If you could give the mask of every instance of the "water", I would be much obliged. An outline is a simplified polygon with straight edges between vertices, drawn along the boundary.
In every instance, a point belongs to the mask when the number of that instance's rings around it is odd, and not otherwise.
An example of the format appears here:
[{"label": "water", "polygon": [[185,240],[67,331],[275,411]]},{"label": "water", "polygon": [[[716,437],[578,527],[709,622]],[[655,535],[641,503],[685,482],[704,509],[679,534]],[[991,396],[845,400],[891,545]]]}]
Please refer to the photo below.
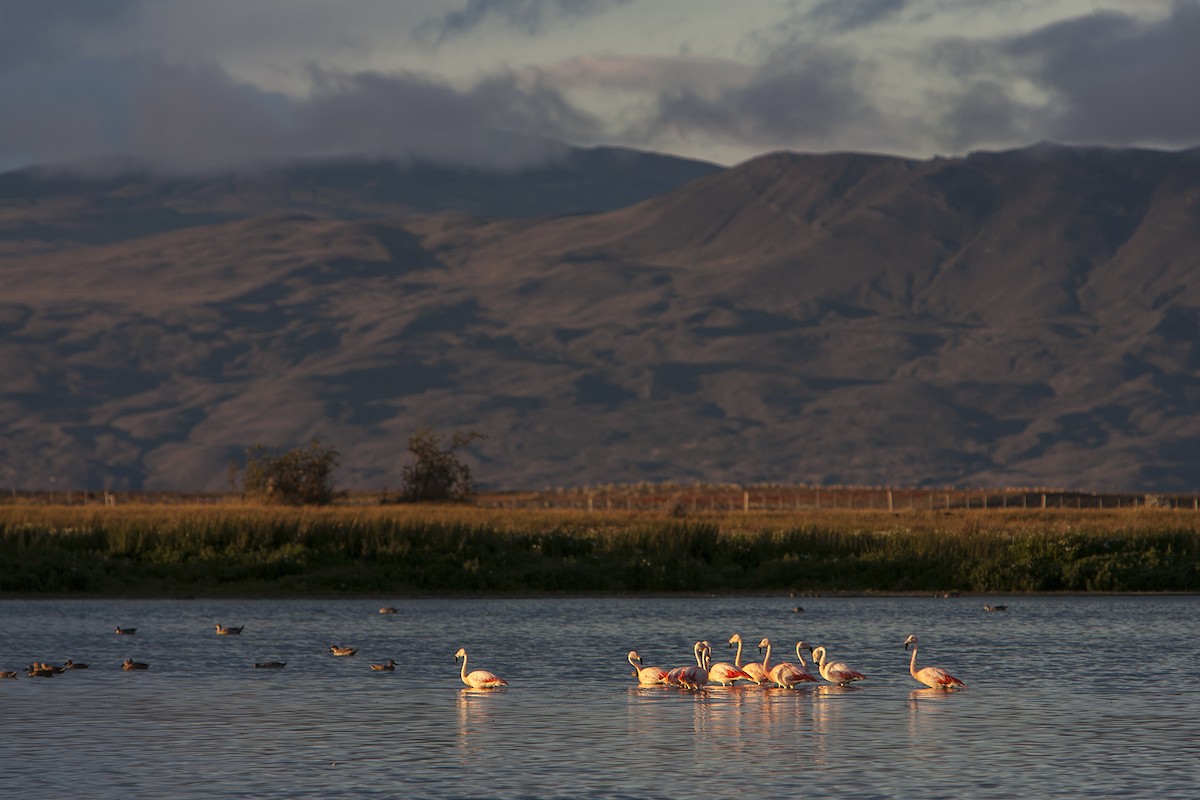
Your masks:
[{"label": "water", "polygon": [[[0,682],[0,798],[56,798],[68,793],[94,798],[729,797],[740,795],[928,798],[1196,796],[1200,780],[1200,678],[1195,633],[1200,597],[1035,597],[1010,599],[1005,613],[983,613],[983,598],[719,598],[160,601],[0,601],[0,669],[18,669],[35,660],[90,662],[90,670]],[[809,685],[798,691],[746,687],[699,692],[635,687],[625,655],[636,648],[649,666],[688,664],[695,639],[710,640],[718,659],[734,657],[723,645],[734,631],[752,644],[769,635],[778,661],[797,639],[828,646],[833,655],[868,675],[868,681],[843,688]],[[908,676],[904,638],[914,632],[922,640],[918,665],[942,665],[969,685],[960,693],[925,690]],[[464,645],[472,668],[487,668],[511,681],[508,689],[478,693],[462,688],[452,654]],[[355,645],[357,656],[335,659],[327,649],[333,642]],[[127,656],[151,664],[146,672],[123,672],[118,666]],[[216,623],[246,626],[242,636],[215,636]],[[254,661],[286,660],[284,670],[254,670]],[[367,666],[395,658],[396,672],[372,672]],[[115,636],[117,625],[139,629],[135,636]],[[384,602],[400,610],[391,616],[376,613]]]}]

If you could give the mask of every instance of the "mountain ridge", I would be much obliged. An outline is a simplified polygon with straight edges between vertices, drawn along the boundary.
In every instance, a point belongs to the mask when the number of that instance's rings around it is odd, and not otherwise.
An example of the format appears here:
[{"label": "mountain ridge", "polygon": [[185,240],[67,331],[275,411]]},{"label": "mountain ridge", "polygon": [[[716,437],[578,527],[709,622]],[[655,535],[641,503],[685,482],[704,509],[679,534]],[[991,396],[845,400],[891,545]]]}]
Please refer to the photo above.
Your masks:
[{"label": "mountain ridge", "polygon": [[[361,202],[350,212],[299,203],[98,244],[0,250],[0,266],[13,289],[0,301],[0,360],[9,376],[0,397],[0,418],[9,434],[0,445],[0,482],[42,487],[51,475],[80,487],[222,489],[227,463],[254,442],[297,447],[316,434],[343,452],[339,482],[359,488],[397,486],[407,437],[420,426],[479,429],[491,437],[471,451],[478,478],[494,489],[657,480],[836,484],[1067,486],[1080,489],[1189,491],[1200,485],[1200,421],[1194,413],[1200,390],[1200,153],[1042,146],[923,161],[870,154],[774,154],[684,180],[668,191],[585,215],[481,217],[450,208],[431,215]],[[12,203],[0,215],[0,226],[22,218]],[[218,215],[219,201],[188,213]]]}]

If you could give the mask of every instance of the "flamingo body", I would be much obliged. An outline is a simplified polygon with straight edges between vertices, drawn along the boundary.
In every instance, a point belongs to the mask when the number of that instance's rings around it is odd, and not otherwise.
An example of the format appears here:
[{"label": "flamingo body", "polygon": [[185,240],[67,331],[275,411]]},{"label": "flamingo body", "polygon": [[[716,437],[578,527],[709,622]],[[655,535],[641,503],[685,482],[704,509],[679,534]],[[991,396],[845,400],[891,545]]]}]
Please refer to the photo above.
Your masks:
[{"label": "flamingo body", "polygon": [[463,683],[473,689],[490,689],[508,685],[507,681],[486,670],[476,670],[468,673],[466,669],[467,665],[467,651],[461,647],[457,652],[455,658],[463,658],[460,676]]},{"label": "flamingo body", "polygon": [[755,681],[752,677],[743,670],[731,664],[724,662],[719,662],[710,666],[708,672],[708,680],[712,682],[725,686],[731,685],[738,680]]},{"label": "flamingo body", "polygon": [[799,666],[789,662],[780,663],[770,670],[769,677],[770,682],[782,688],[793,688],[800,683],[809,682],[818,682],[816,678],[807,671],[806,666],[801,650],[805,646],[802,641],[797,643],[796,650],[800,662]]},{"label": "flamingo body", "polygon": [[639,684],[645,686],[661,684],[666,683],[668,671],[660,667],[653,666],[647,667],[641,666],[641,659],[636,651],[630,651],[627,657],[628,661],[635,669]]},{"label": "flamingo body", "polygon": [[905,643],[906,650],[911,643],[913,649],[910,661],[910,674],[917,681],[931,688],[942,689],[965,688],[965,684],[942,668],[934,666],[927,666],[918,670],[915,665],[917,654],[917,639],[916,635],[910,635]]},{"label": "flamingo body", "polygon": [[827,653],[823,646],[813,649],[812,655],[817,664],[820,675],[827,681],[843,687],[852,682],[866,679],[865,675],[851,668],[843,662],[835,662],[827,661]]}]

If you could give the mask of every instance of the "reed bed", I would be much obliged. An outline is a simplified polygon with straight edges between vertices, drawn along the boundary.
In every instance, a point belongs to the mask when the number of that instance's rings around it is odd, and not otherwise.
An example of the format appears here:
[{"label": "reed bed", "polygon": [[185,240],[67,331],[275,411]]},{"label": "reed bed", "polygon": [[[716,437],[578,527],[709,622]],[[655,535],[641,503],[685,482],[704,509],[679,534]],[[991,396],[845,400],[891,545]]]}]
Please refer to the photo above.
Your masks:
[{"label": "reed bed", "polygon": [[115,507],[12,505],[0,508],[0,592],[6,595],[215,596],[330,594],[792,592],[1190,592],[1200,590],[1200,514],[1165,510],[1039,510],[910,512],[842,511],[699,513],[680,518],[630,511],[512,510],[458,506],[357,506],[295,509],[237,504],[172,506],[131,504]]}]

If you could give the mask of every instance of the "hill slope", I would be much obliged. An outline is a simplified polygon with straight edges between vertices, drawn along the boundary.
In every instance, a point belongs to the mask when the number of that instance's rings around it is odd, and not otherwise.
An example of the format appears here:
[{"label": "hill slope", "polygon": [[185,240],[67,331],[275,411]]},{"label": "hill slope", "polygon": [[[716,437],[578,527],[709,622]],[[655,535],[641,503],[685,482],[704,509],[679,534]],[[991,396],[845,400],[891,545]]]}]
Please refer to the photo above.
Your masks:
[{"label": "hill slope", "polygon": [[546,219],[480,219],[458,215],[346,214],[320,208],[214,221],[106,243],[59,249],[31,246],[0,261],[8,290],[0,301],[0,358],[7,376],[0,398],[2,482],[160,488],[222,487],[227,462],[255,441],[292,446],[317,434],[343,451],[342,485],[397,486],[407,436],[421,425],[477,428],[491,437],[474,451],[478,478],[496,488],[666,479],[932,485],[1067,485],[1080,488],[1190,491],[1199,486],[1200,288],[1200,153],[1043,147],[922,162],[866,155],[769,155],[615,211]]}]

